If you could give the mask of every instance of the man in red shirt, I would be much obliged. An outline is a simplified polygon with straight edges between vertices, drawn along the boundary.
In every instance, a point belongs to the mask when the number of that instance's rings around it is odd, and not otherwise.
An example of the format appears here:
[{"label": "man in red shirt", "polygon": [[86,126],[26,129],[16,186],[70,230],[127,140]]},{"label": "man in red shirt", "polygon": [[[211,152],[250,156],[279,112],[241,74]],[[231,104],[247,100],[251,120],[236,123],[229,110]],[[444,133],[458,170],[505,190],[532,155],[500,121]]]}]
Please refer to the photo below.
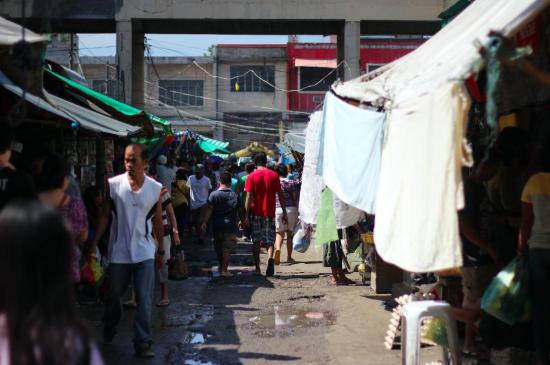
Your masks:
[{"label": "man in red shirt", "polygon": [[[248,176],[244,189],[247,194],[245,206],[246,212],[245,221],[245,225],[251,224],[252,230],[253,251],[255,260],[256,272],[260,274],[260,247],[266,247],[269,259],[266,272],[266,276],[274,276],[274,262],[273,258],[276,226],[275,228],[275,216],[276,196],[278,193],[283,213],[283,220],[287,222],[287,217],[285,201],[277,173],[266,168],[267,162],[267,157],[265,153],[261,152],[255,156],[255,161],[257,169]],[[251,222],[247,221],[250,212]]]}]

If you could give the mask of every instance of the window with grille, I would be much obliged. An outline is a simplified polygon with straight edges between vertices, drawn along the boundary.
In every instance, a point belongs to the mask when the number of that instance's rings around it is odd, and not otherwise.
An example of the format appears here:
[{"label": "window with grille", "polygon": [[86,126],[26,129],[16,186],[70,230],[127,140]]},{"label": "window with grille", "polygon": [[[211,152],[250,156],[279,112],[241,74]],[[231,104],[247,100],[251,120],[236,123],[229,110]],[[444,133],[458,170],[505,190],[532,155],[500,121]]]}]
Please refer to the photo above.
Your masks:
[{"label": "window with grille", "polygon": [[[272,66],[230,66],[231,88],[231,92],[273,92],[275,83],[275,66],[271,65]],[[268,83],[261,80],[262,79],[268,82]]]},{"label": "window with grille", "polygon": [[299,88],[305,92],[312,91],[323,92],[329,90],[331,85],[336,81],[336,73],[334,69],[330,68],[308,67],[300,67],[299,72],[299,81],[300,79]]},{"label": "window with grille", "polygon": [[115,99],[117,98],[116,86],[117,88],[116,80],[91,80],[91,85],[93,90],[94,90]]},{"label": "window with grille", "polygon": [[204,84],[203,80],[159,80],[159,99],[161,103],[173,106],[203,106]]}]

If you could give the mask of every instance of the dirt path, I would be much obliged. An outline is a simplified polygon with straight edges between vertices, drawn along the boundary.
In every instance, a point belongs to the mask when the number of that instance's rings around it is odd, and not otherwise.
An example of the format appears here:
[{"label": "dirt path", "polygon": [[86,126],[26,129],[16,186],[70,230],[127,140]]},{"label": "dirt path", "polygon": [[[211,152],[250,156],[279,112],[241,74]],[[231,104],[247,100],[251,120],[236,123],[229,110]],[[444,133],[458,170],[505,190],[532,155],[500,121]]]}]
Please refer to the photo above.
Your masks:
[{"label": "dirt path", "polygon": [[[241,242],[231,270],[237,275],[229,279],[201,276],[178,282],[170,282],[171,304],[168,308],[155,309],[153,314],[155,349],[157,356],[149,361],[133,358],[132,337],[132,311],[126,311],[117,336],[111,345],[101,345],[101,323],[102,305],[84,306],[81,311],[98,342],[108,364],[178,364],[185,365],[248,364],[400,364],[401,355],[398,350],[388,351],[382,346],[390,314],[380,305],[388,296],[375,296],[367,286],[334,286],[330,284],[329,270],[323,268],[319,260],[320,253],[312,247],[306,254],[294,254],[299,263],[291,266],[281,265],[272,279],[253,275],[244,264],[250,264],[249,245]],[[187,252],[194,274],[205,274],[209,266],[216,265],[210,245],[189,247]],[[428,358],[433,358],[437,349],[426,349]],[[358,274],[351,274],[351,278],[359,282]]]}]

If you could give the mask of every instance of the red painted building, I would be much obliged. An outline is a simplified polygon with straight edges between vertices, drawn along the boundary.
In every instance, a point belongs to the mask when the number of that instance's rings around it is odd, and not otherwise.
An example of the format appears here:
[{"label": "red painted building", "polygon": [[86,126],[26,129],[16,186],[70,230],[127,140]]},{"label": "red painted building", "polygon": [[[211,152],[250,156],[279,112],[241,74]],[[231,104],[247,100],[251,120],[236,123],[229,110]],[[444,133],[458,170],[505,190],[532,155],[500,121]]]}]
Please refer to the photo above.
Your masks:
[{"label": "red painted building", "polygon": [[[288,64],[288,90],[301,90],[288,92],[288,109],[296,111],[313,112],[323,101],[325,92],[336,79],[337,55],[336,43],[293,43],[289,42],[287,46]],[[424,42],[424,38],[396,38],[392,37],[382,38],[365,38],[361,39],[360,62],[361,73],[370,72],[383,65],[391,62],[403,56],[417,48]]]}]

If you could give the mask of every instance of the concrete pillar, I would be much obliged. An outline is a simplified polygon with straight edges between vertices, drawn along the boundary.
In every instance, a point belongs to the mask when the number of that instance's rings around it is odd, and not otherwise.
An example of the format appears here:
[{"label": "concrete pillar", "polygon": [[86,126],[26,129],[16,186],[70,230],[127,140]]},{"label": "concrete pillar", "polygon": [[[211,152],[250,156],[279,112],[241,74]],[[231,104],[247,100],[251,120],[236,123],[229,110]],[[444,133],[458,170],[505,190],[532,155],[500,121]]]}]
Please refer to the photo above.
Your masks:
[{"label": "concrete pillar", "polygon": [[337,36],[337,42],[338,64],[345,60],[345,63],[338,68],[338,77],[343,80],[347,80],[360,76],[360,21],[346,21],[341,28],[341,29]]},{"label": "concrete pillar", "polygon": [[118,90],[119,100],[140,109],[144,109],[144,33],[140,32],[134,25],[131,20],[119,20],[116,24],[116,53],[118,76]]}]

